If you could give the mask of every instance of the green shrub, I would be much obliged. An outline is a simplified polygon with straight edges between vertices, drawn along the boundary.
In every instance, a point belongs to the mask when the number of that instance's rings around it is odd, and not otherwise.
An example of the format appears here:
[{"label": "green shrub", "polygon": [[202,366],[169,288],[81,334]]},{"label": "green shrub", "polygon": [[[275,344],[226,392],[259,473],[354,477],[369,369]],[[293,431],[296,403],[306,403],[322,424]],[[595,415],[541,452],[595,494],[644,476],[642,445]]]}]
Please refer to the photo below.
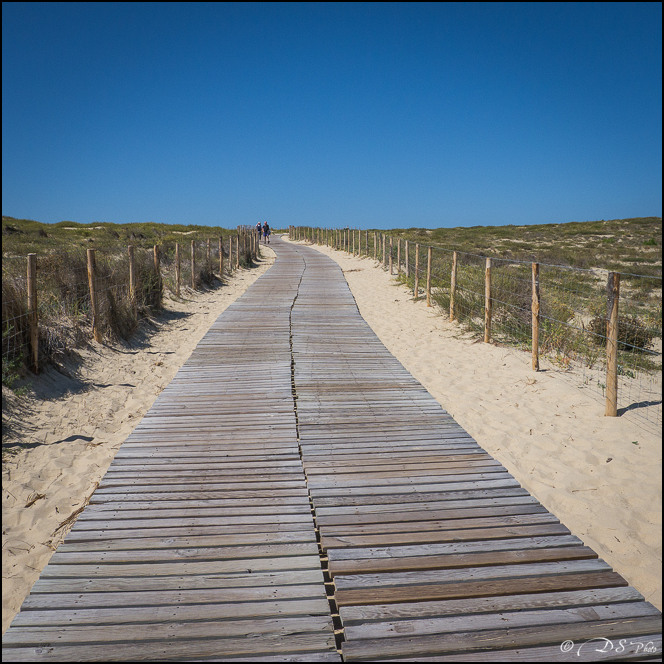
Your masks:
[{"label": "green shrub", "polygon": [[[648,349],[652,344],[656,331],[649,327],[638,317],[634,315],[620,315],[618,318],[618,346],[619,350],[639,351]],[[605,339],[607,335],[607,320],[605,316],[597,315],[588,323],[588,329],[595,334],[592,337],[596,344],[601,345],[606,343]]]}]

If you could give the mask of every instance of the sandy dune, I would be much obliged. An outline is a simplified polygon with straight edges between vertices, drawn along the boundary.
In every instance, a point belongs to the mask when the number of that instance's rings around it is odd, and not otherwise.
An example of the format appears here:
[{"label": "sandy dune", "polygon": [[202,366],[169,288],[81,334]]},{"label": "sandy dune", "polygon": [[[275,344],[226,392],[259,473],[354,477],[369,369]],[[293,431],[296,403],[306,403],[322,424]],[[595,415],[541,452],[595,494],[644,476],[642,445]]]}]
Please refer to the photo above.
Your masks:
[{"label": "sandy dune", "polygon": [[[410,292],[369,260],[318,247],[342,266],[361,313],[386,346],[477,441],[568,527],[661,610],[661,432],[646,431],[628,417],[606,418],[597,396],[577,388],[554,370],[532,373],[529,356],[520,352],[472,341],[435,309],[413,300]],[[33,396],[22,399],[9,437],[29,445],[3,464],[3,634],[36,579],[108,467],[114,454],[220,313],[270,266],[274,253],[267,249],[269,257],[257,270],[239,270],[224,289],[190,296],[185,302],[168,301],[166,314],[156,321],[157,330],[146,347],[112,347],[95,344],[81,353],[83,362],[71,378],[55,372],[46,373]]]}]

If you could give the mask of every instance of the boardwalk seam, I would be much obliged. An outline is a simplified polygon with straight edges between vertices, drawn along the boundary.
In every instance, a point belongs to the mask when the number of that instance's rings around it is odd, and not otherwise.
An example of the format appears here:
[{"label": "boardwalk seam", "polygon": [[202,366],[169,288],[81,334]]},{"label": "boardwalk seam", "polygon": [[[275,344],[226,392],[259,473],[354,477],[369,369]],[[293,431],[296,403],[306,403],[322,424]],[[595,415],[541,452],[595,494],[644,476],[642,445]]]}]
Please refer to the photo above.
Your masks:
[{"label": "boardwalk seam", "polygon": [[297,389],[295,379],[295,358],[293,344],[293,336],[292,313],[299,295],[299,291],[306,269],[306,260],[303,259],[304,266],[289,313],[289,338],[291,374],[291,391],[293,403],[298,450],[305,480],[317,544],[321,569],[323,576],[325,590],[333,623],[335,642],[338,653],[342,657],[342,646],[345,640],[344,633],[335,596],[335,587],[328,568],[328,559],[322,548],[319,529],[317,521],[315,508],[309,487],[309,481],[303,459],[303,453],[300,441],[299,424],[297,402]]}]

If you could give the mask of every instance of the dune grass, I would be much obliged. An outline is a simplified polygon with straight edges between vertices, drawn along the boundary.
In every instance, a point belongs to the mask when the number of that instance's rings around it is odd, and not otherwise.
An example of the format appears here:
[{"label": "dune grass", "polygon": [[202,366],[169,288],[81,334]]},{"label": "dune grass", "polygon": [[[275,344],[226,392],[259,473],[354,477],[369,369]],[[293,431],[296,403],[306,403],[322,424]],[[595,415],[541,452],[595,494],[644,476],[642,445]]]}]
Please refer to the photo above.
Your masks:
[{"label": "dune grass", "polygon": [[[237,232],[217,227],[156,224],[120,224],[102,223],[84,224],[68,221],[53,224],[3,217],[2,223],[3,243],[2,310],[3,337],[2,380],[4,386],[11,386],[26,373],[29,362],[29,341],[26,258],[29,253],[37,254],[37,287],[40,367],[57,363],[60,355],[89,342],[92,316],[87,271],[87,248],[95,248],[99,328],[104,340],[129,340],[141,322],[160,309],[166,288],[174,297],[176,290],[175,265],[175,245],[180,244],[181,291],[220,286],[230,267],[228,239]],[[128,245],[133,245],[136,280],[134,296],[129,292],[129,268]],[[240,266],[249,267],[253,264],[251,252],[247,249],[240,257]],[[219,270],[219,237],[224,255],[224,275]],[[159,247],[159,275],[154,266],[154,245]],[[192,277],[191,248],[193,241],[196,258],[195,269]],[[207,244],[209,238],[210,242],[209,260]]]}]

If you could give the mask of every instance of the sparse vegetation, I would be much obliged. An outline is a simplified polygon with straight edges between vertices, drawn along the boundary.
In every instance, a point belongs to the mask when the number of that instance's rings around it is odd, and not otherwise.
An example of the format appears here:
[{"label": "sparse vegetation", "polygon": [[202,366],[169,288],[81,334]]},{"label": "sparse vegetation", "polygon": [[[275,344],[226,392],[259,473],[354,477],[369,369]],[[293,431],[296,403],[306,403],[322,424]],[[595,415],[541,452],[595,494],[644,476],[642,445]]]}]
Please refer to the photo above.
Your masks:
[{"label": "sparse vegetation", "polygon": [[[216,227],[155,224],[114,224],[106,223],[82,224],[66,221],[50,225],[35,221],[2,217],[3,244],[2,315],[3,333],[2,384],[11,387],[26,371],[29,352],[26,257],[30,253],[37,254],[37,277],[40,367],[56,361],[62,353],[85,344],[89,338],[92,315],[89,292],[86,249],[96,248],[96,260],[99,328],[105,340],[130,339],[140,322],[161,307],[165,288],[175,295],[175,245],[179,242],[182,292],[192,286],[191,261],[191,242],[195,245],[196,263],[193,281],[196,288],[207,288],[222,284],[223,275],[219,275],[219,238],[221,238],[225,261],[224,272],[229,270],[228,241],[236,232]],[[133,245],[136,282],[134,298],[129,291],[129,268],[128,245]],[[248,248],[240,255],[240,266],[252,266],[252,251]],[[160,267],[158,275],[155,269],[153,247],[159,246]],[[207,239],[211,239],[208,261]]]},{"label": "sparse vegetation", "polygon": [[[662,294],[661,218],[650,217],[618,220],[547,225],[425,229],[412,228],[389,231],[386,247],[389,256],[389,236],[392,240],[392,260],[395,265],[400,254],[402,270],[398,278],[414,290],[415,245],[419,244],[420,297],[425,286],[428,247],[433,247],[431,271],[431,296],[446,314],[450,308],[453,253],[457,253],[455,304],[456,318],[465,329],[482,337],[484,332],[485,286],[485,258],[491,258],[492,341],[531,350],[532,286],[531,263],[538,263],[540,297],[539,352],[567,371],[575,363],[591,369],[605,360],[606,343],[607,278],[609,272],[620,272],[618,374],[632,379],[640,372],[661,376]],[[362,254],[382,259],[381,230],[362,231]],[[348,250],[353,247],[352,234],[343,232],[328,234]],[[314,229],[297,230],[300,237],[311,239],[317,237]],[[409,266],[409,277],[405,272],[406,261]],[[405,240],[410,245],[406,257]]]}]

